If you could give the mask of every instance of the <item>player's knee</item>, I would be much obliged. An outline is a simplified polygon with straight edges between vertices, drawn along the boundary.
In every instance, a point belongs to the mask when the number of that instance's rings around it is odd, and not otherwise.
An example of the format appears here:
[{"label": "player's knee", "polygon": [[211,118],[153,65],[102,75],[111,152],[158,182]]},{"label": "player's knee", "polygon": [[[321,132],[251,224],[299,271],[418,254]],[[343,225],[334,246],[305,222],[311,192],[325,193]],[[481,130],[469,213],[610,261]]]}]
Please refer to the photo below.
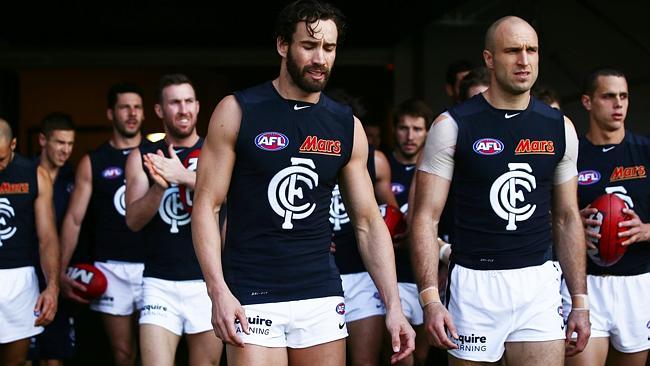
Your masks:
[{"label": "player's knee", "polygon": [[135,360],[136,356],[133,348],[127,345],[118,345],[114,350],[114,357],[115,365],[122,366],[132,366],[135,364]]}]

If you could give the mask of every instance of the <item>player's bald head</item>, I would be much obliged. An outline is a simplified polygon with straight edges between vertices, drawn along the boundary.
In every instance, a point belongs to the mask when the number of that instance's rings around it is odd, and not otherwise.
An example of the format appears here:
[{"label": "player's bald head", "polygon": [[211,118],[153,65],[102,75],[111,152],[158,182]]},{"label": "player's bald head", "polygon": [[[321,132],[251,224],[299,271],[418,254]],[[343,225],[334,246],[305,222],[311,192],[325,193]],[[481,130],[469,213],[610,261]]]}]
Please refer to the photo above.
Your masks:
[{"label": "player's bald head", "polygon": [[12,141],[13,137],[13,132],[11,127],[7,121],[1,118],[0,119],[0,143],[3,144],[8,144]]},{"label": "player's bald head", "polygon": [[497,43],[497,40],[510,33],[516,28],[526,31],[530,31],[536,35],[534,28],[529,23],[523,19],[515,16],[505,16],[494,22],[487,30],[485,36],[485,49],[493,52]]}]

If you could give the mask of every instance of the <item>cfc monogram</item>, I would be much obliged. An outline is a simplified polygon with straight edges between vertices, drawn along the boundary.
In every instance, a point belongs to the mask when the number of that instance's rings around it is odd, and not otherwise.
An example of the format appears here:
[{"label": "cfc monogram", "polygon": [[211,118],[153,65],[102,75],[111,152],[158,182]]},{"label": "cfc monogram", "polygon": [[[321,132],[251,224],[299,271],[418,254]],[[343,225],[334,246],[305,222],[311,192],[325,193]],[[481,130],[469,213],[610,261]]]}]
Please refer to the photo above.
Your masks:
[{"label": "cfc monogram", "polygon": [[525,204],[518,207],[517,203],[525,200],[524,193],[518,186],[522,187],[528,192],[532,192],[536,187],[536,178],[531,173],[532,169],[528,163],[508,163],[509,171],[503,174],[495,180],[490,191],[490,202],[493,210],[499,217],[507,221],[506,230],[513,231],[517,229],[516,222],[524,221],[530,218],[535,211],[537,205]]},{"label": "cfc monogram", "polygon": [[303,187],[312,190],[318,186],[319,177],[315,170],[315,165],[312,159],[299,158],[291,157],[291,163],[292,165],[279,171],[270,181],[267,192],[269,202],[274,212],[285,219],[282,225],[282,229],[293,229],[293,220],[298,220],[308,218],[315,209],[316,204],[312,202],[299,203],[304,199]]},{"label": "cfc monogram", "polygon": [[11,238],[17,232],[17,228],[9,225],[5,217],[10,219],[15,216],[15,212],[11,205],[10,201],[6,198],[0,198],[0,247],[4,246],[2,241]]},{"label": "cfc monogram", "polygon": [[341,225],[348,223],[350,219],[345,208],[340,192],[338,184],[333,188],[329,214],[330,212],[330,223],[334,225],[333,228],[334,231],[341,231]]}]

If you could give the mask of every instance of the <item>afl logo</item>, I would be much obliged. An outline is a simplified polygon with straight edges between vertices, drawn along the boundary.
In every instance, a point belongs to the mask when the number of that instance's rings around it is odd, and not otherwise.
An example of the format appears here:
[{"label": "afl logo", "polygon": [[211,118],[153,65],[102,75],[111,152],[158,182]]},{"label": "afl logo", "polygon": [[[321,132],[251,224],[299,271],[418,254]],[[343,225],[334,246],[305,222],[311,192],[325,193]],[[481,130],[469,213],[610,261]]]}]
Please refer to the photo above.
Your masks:
[{"label": "afl logo", "polygon": [[339,303],[336,307],[336,312],[341,315],[344,315],[345,313],[345,304],[343,303]]},{"label": "afl logo", "polygon": [[288,146],[289,140],[284,134],[276,132],[264,132],[256,136],[255,141],[255,145],[259,148],[263,150],[270,151],[276,151],[281,150]]},{"label": "afl logo", "polygon": [[393,182],[391,185],[391,190],[394,195],[398,195],[404,192],[405,192],[405,186],[399,183]]},{"label": "afl logo", "polygon": [[491,138],[484,138],[478,140],[474,142],[473,146],[473,150],[477,153],[481,155],[494,155],[498,154],[502,152],[504,148],[504,144],[500,140]]},{"label": "afl logo", "polygon": [[9,200],[6,198],[0,198],[0,247],[4,246],[2,241],[11,238],[17,232],[17,228],[9,225],[5,218],[13,218],[15,215],[14,209],[12,207]]},{"label": "afl logo", "polygon": [[601,174],[597,171],[593,170],[587,170],[585,171],[581,171],[578,176],[578,184],[581,185],[589,185],[597,183],[601,178]]},{"label": "afl logo", "polygon": [[121,168],[117,167],[109,167],[102,171],[102,174],[103,178],[108,179],[113,179],[117,178],[121,176],[123,172]]}]

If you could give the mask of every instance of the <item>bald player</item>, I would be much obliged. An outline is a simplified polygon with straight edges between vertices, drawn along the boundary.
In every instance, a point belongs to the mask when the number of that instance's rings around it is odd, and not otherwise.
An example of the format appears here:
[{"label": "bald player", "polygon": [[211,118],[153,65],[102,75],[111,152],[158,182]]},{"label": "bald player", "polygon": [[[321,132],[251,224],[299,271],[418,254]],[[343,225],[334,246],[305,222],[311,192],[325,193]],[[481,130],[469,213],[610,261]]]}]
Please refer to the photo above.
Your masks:
[{"label": "bald player", "polygon": [[[561,365],[565,354],[570,356],[583,350],[589,336],[589,317],[585,269],[585,240],[577,202],[577,138],[571,122],[558,111],[531,97],[530,90],[538,75],[539,47],[536,31],[525,21],[509,15],[498,20],[487,29],[483,58],[490,73],[490,86],[486,91],[438,116],[428,136],[417,178],[412,227],[412,258],[425,315],[425,325],[429,341],[436,346],[448,349],[451,365],[473,365],[497,362],[502,359],[509,365]],[[447,308],[438,299],[437,278],[438,257],[437,226],[453,177],[456,234],[448,278]],[[565,325],[561,316],[560,271],[551,262],[551,250],[554,241],[569,292],[575,304]],[[576,342],[566,342],[575,330],[578,336]]]},{"label": "bald player", "polygon": [[[0,325],[0,364],[5,365],[23,365],[26,359],[30,337],[42,332],[44,326],[52,321],[56,313],[59,288],[59,246],[55,224],[52,182],[46,170],[35,163],[15,153],[16,141],[11,128],[7,121],[0,119]],[[44,290],[39,294],[39,286],[34,266],[38,253],[47,284]]]}]

